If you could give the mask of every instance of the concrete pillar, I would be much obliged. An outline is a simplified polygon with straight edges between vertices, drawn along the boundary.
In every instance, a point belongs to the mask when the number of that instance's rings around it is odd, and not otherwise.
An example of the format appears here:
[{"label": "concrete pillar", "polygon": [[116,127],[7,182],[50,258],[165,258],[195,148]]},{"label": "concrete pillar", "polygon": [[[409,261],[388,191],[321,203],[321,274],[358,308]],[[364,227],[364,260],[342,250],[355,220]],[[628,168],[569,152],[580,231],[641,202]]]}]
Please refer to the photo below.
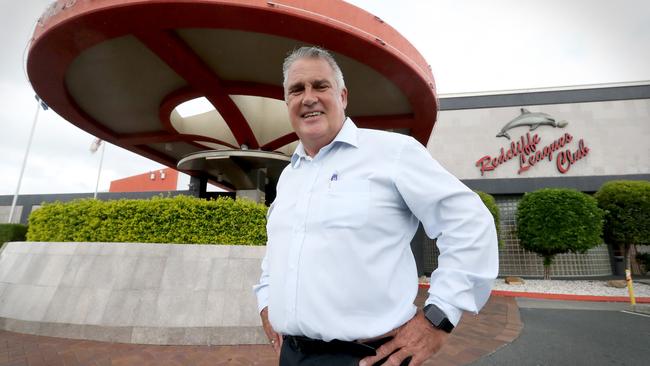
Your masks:
[{"label": "concrete pillar", "polygon": [[265,194],[264,192],[257,189],[253,189],[251,190],[238,190],[236,193],[236,199],[242,199],[240,198],[249,199],[258,203],[264,203],[265,201]]},{"label": "concrete pillar", "polygon": [[265,188],[267,184],[266,169],[262,168],[256,169],[249,172],[248,175],[256,188],[245,190],[238,190],[236,194],[237,199],[242,198],[250,199],[258,203],[265,203],[266,196],[265,192]]},{"label": "concrete pillar", "polygon": [[191,176],[189,187],[190,194],[196,197],[203,198],[207,198],[207,185],[208,179],[205,177],[201,177]]}]

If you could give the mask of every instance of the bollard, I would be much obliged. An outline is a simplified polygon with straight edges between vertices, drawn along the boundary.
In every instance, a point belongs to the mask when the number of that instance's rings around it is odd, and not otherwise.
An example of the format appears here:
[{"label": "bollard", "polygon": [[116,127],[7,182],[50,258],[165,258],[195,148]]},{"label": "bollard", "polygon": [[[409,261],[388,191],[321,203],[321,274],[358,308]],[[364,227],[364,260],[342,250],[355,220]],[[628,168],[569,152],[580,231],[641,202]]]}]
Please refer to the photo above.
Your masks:
[{"label": "bollard", "polygon": [[632,279],[631,274],[631,270],[626,268],[625,273],[626,281],[629,295],[632,308],[634,308],[636,303],[634,293]]}]

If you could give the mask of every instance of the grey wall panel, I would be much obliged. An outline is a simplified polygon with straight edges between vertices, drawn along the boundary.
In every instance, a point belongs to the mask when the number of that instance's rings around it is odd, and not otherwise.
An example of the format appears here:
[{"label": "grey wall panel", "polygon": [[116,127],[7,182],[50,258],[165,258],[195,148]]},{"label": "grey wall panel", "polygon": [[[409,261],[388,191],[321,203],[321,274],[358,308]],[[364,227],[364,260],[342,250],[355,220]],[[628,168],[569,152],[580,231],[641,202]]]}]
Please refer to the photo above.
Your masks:
[{"label": "grey wall panel", "polygon": [[470,179],[462,180],[464,184],[472,189],[481,191],[495,195],[512,194],[521,194],[544,188],[572,188],[586,193],[596,192],[604,183],[614,180],[645,180],[650,181],[650,174],[638,174],[634,175],[603,176],[569,177],[526,178],[504,179]]},{"label": "grey wall panel", "polygon": [[266,344],[267,340],[263,332],[252,287],[259,280],[261,260],[267,248],[258,246],[191,245],[120,243],[54,243],[12,242],[5,245],[0,253],[0,323],[7,330],[44,335],[118,342],[157,344],[239,344]]}]

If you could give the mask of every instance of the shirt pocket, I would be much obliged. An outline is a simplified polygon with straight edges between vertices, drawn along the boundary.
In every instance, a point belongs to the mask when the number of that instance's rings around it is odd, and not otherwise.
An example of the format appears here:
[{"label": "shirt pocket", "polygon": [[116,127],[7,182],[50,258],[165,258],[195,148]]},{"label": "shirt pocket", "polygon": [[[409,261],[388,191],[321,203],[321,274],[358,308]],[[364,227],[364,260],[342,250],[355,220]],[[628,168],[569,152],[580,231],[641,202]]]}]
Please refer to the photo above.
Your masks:
[{"label": "shirt pocket", "polygon": [[370,206],[370,185],[368,180],[358,180],[344,180],[332,181],[326,192],[323,196],[319,220],[323,227],[328,228],[340,228],[355,229],[367,224]]}]

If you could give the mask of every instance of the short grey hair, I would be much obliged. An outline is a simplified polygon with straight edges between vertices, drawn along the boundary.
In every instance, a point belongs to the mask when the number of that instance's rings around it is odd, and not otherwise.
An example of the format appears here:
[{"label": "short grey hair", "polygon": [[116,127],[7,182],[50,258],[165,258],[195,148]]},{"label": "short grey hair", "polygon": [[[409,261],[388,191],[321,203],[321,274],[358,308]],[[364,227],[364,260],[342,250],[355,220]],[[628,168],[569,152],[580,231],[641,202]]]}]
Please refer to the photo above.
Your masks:
[{"label": "short grey hair", "polygon": [[342,90],[345,86],[343,74],[340,68],[331,53],[324,49],[316,46],[304,46],[293,50],[285,59],[283,65],[283,87],[285,90],[285,97],[286,99],[286,94],[288,71],[292,64],[296,61],[303,58],[317,58],[325,60],[333,70],[335,81],[339,90]]}]

